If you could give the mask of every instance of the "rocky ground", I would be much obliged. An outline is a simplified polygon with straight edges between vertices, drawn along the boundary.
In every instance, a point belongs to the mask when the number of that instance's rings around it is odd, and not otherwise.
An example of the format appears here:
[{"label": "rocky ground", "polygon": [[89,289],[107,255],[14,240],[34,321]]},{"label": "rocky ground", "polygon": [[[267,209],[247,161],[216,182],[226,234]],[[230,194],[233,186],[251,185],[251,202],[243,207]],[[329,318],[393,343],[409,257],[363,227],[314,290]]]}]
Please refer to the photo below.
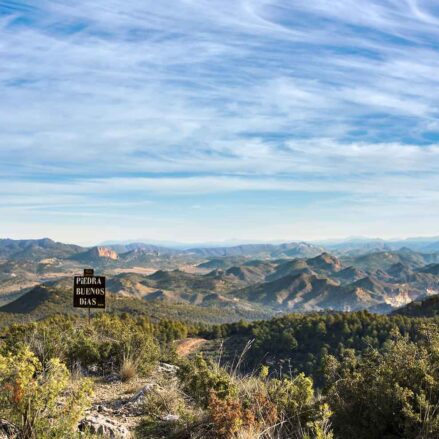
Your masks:
[{"label": "rocky ground", "polygon": [[[145,397],[163,382],[176,379],[177,366],[161,363],[151,376],[147,378],[134,378],[128,382],[122,382],[118,375],[112,375],[102,378],[96,379],[94,385],[94,399],[92,405],[86,412],[78,427],[79,431],[88,431],[110,439],[131,439],[136,437],[135,431],[145,413],[143,406]],[[16,439],[17,431],[15,427],[5,420],[0,419],[0,439]],[[179,419],[174,413],[168,413],[160,420],[173,422]]]},{"label": "rocky ground", "polygon": [[[153,391],[155,387],[159,386],[158,382],[164,378],[170,380],[175,378],[177,367],[172,365],[161,363],[150,378],[135,378],[127,382],[122,382],[117,375],[112,375],[96,381],[94,391],[95,396],[91,408],[87,410],[85,418],[80,422],[79,429],[82,430],[86,429],[112,439],[122,439],[135,437],[135,430],[144,415],[143,405],[145,397],[149,392]],[[176,415],[169,413],[162,420],[176,421]]]}]

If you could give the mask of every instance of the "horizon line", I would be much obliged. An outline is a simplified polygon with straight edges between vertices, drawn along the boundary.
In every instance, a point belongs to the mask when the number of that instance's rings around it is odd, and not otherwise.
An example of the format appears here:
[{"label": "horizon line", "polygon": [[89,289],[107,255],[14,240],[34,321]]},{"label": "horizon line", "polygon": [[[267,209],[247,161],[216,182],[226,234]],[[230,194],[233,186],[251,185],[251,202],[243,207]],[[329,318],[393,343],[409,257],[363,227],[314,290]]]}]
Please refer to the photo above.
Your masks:
[{"label": "horizon line", "polygon": [[219,241],[207,241],[193,242],[173,241],[149,239],[137,239],[115,240],[102,241],[91,243],[67,241],[55,239],[47,236],[36,238],[22,238],[0,237],[0,241],[4,240],[21,241],[39,241],[47,239],[57,243],[82,246],[83,247],[105,247],[119,245],[144,244],[162,247],[186,249],[195,248],[203,248],[238,247],[244,245],[277,245],[297,243],[311,244],[313,245],[334,244],[352,241],[372,241],[391,242],[406,241],[439,240],[439,235],[411,235],[413,236],[387,238],[366,236],[350,236],[338,238],[310,239],[312,240],[300,239],[270,240],[240,240],[234,239]]}]

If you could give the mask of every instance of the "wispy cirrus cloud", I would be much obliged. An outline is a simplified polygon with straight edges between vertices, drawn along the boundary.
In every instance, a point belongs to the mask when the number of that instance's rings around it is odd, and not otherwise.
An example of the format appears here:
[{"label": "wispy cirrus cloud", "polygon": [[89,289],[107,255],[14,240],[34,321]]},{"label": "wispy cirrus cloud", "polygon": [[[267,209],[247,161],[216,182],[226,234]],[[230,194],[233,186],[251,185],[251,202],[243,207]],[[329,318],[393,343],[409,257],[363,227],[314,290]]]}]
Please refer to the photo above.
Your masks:
[{"label": "wispy cirrus cloud", "polygon": [[[0,0],[0,199],[5,222],[14,234],[13,222],[28,208],[35,210],[31,199],[39,193],[38,206],[77,208],[93,214],[91,206],[98,205],[109,214],[116,205],[135,216],[135,202],[150,201],[159,209],[164,204],[203,196],[202,210],[238,193],[242,204],[235,213],[240,216],[255,192],[259,194],[261,211],[277,192],[289,194],[310,219],[319,212],[296,194],[307,193],[310,198],[323,196],[347,211],[362,200],[365,207],[353,230],[347,227],[346,234],[368,232],[367,222],[378,208],[391,217],[394,211],[411,205],[423,218],[423,231],[436,232],[432,202],[437,200],[439,162],[438,83],[439,54],[437,45],[439,10],[433,1],[399,1],[347,0],[302,2],[281,0],[173,0],[156,2],[135,0],[84,1],[43,0],[39,2]],[[219,220],[215,216],[203,218],[215,228]],[[394,233],[409,233],[407,223]],[[289,210],[279,212],[285,225]],[[416,233],[416,223],[411,221],[412,233]],[[378,206],[372,199],[384,200]]]}]

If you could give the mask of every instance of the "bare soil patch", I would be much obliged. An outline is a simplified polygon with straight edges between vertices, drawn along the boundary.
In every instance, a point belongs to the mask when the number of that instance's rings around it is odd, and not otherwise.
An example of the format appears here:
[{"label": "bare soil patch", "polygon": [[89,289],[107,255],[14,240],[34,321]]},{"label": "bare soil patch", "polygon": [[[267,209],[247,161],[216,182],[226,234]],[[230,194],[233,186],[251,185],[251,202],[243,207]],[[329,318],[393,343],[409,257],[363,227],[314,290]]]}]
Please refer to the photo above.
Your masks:
[{"label": "bare soil patch", "polygon": [[207,342],[207,340],[203,338],[187,338],[177,342],[176,349],[176,353],[180,356],[185,357],[189,355],[199,349],[203,344]]}]

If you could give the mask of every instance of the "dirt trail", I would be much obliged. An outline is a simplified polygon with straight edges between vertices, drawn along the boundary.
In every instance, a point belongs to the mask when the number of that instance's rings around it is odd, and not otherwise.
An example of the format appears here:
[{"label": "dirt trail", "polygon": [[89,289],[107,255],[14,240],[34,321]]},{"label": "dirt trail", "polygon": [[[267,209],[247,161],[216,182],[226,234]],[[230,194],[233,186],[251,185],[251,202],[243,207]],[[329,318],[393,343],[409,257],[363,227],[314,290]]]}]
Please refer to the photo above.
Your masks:
[{"label": "dirt trail", "polygon": [[204,344],[208,340],[201,338],[187,338],[177,342],[176,351],[179,356],[185,357],[189,355],[193,352],[197,350],[200,346]]}]

